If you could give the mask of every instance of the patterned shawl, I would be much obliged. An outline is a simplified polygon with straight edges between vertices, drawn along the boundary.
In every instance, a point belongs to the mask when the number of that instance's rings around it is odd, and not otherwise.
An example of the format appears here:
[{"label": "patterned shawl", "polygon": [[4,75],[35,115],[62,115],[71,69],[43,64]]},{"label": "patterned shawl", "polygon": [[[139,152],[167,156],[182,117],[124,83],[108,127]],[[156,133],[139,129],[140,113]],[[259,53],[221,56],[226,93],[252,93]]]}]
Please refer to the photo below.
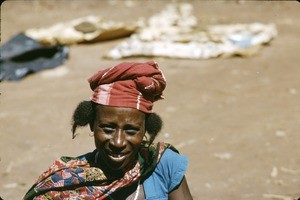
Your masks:
[{"label": "patterned shawl", "polygon": [[41,175],[36,182],[24,197],[24,200],[34,199],[37,200],[53,199],[57,200],[66,199],[83,199],[90,200],[94,199],[99,200],[104,199],[119,189],[126,187],[136,182],[149,176],[153,172],[163,153],[166,148],[170,148],[175,151],[178,151],[169,144],[163,143],[157,143],[156,145],[152,144],[151,147],[144,143],[138,154],[138,161],[134,167],[126,172],[122,178],[116,179],[112,179],[106,176],[100,168],[96,167],[95,158],[96,150],[93,152],[76,158],[68,157],[62,157],[54,162],[50,168]]}]

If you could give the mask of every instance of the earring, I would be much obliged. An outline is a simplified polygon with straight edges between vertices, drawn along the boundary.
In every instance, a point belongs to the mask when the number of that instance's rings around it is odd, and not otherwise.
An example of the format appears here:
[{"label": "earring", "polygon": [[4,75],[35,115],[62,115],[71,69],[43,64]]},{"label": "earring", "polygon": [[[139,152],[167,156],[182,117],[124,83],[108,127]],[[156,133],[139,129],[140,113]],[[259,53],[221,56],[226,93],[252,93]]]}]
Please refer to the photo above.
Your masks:
[{"label": "earring", "polygon": [[95,136],[94,135],[94,132],[90,132],[89,135],[91,137]]},{"label": "earring", "polygon": [[146,135],[146,133],[143,138],[144,141],[148,141],[148,139]]}]

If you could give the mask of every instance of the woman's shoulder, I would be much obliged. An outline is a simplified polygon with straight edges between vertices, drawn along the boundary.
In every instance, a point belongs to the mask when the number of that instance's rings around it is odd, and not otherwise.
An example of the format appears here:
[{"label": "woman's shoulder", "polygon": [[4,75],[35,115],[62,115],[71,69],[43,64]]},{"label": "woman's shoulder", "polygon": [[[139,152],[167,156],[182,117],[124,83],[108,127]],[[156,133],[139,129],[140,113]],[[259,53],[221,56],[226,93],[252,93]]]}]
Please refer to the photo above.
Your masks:
[{"label": "woman's shoulder", "polygon": [[169,161],[173,161],[174,158],[188,158],[185,156],[180,154],[176,149],[172,148],[166,148],[166,149],[163,154],[161,160]]},{"label": "woman's shoulder", "polygon": [[96,149],[95,151],[86,153],[79,156],[74,157],[70,156],[62,156],[54,161],[50,167],[51,169],[54,166],[68,166],[73,165],[75,166],[76,164],[83,165],[81,164],[85,163],[87,164],[95,161]]},{"label": "woman's shoulder", "polygon": [[185,172],[187,167],[188,161],[188,160],[187,156],[182,155],[175,151],[169,148],[167,148],[163,154],[160,161],[157,165],[155,172],[156,172],[165,176],[163,177],[170,176],[175,177],[173,176],[179,173],[184,172]]},{"label": "woman's shoulder", "polygon": [[61,159],[65,159],[65,160],[69,159],[78,160],[85,160],[90,163],[91,162],[95,162],[95,157],[97,152],[96,148],[94,151],[86,153],[76,157],[61,157]]},{"label": "woman's shoulder", "polygon": [[145,180],[143,184],[146,197],[150,199],[161,198],[167,198],[169,192],[170,192],[180,184],[185,174],[187,168],[188,160],[186,156],[180,154],[176,151],[171,148],[167,148],[164,152],[162,156],[153,173]]}]

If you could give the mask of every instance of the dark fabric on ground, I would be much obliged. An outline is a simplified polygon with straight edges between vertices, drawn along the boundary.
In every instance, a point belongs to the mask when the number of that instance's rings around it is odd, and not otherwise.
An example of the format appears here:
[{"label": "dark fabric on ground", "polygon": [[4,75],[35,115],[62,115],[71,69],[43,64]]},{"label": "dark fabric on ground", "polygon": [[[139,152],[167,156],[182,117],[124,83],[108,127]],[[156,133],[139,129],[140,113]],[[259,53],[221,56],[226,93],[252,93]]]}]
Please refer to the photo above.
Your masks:
[{"label": "dark fabric on ground", "polygon": [[37,41],[21,33],[16,35],[10,40],[1,46],[0,71],[0,80],[20,80],[28,74],[37,72],[41,70],[46,69],[54,68],[64,63],[68,57],[69,49],[67,46],[59,45],[48,46],[44,46]]}]

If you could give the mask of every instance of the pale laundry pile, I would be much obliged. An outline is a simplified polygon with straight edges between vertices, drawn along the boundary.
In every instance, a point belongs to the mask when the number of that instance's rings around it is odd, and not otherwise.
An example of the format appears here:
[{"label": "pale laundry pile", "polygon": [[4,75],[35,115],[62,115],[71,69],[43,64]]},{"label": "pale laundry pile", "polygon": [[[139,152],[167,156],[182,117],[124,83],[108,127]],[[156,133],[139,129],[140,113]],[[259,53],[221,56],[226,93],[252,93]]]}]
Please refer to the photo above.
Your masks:
[{"label": "pale laundry pile", "polygon": [[244,56],[251,56],[257,54],[263,45],[268,44],[277,34],[276,26],[273,24],[264,24],[256,22],[247,24],[233,24],[211,25],[204,27],[199,27],[197,19],[193,14],[193,6],[188,3],[173,3],[166,6],[166,8],[151,17],[146,21],[138,20],[130,24],[106,20],[96,16],[89,16],[73,20],[69,22],[56,24],[48,28],[37,28],[26,30],[25,34],[43,44],[52,44],[71,45],[76,43],[95,42],[131,36],[119,44],[104,55],[105,58],[114,59],[141,56],[178,58],[189,59],[205,59],[219,57],[227,57],[235,55]]},{"label": "pale laundry pile", "polygon": [[234,55],[245,56],[250,56],[257,53],[262,45],[269,43],[278,33],[274,24],[264,24],[260,23],[240,24],[212,25],[200,30],[197,26],[197,20],[193,13],[193,8],[191,4],[185,3],[169,4],[166,9],[151,17],[143,27],[142,27],[126,41],[122,42],[105,55],[106,58],[117,59],[134,56],[154,56],[174,58],[199,59],[205,59],[223,56],[230,56]]}]

